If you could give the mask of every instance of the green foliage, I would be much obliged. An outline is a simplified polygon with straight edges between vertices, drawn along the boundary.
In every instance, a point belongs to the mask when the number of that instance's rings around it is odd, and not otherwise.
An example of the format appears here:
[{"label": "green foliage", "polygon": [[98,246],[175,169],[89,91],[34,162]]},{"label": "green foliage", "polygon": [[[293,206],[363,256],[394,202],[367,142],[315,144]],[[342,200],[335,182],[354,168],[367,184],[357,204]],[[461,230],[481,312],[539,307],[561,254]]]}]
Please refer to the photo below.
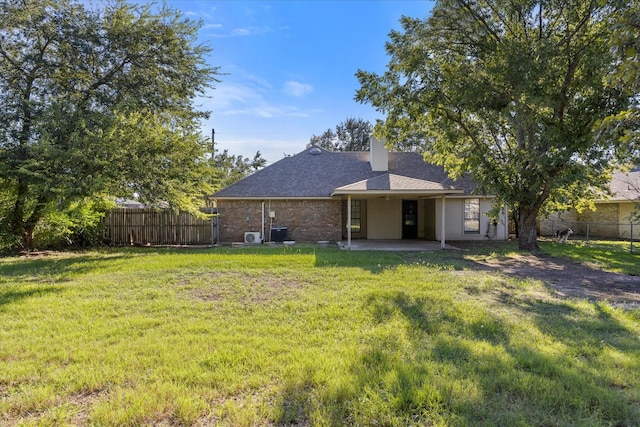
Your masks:
[{"label": "green foliage", "polygon": [[215,170],[214,181],[216,190],[224,188],[234,183],[256,171],[262,168],[266,165],[266,159],[264,159],[259,151],[255,155],[253,159],[248,158],[241,155],[231,155],[226,148],[223,152],[214,154],[213,163]]},{"label": "green foliage", "polygon": [[[0,423],[4,425],[388,425],[622,425],[640,424],[640,317],[637,310],[625,311],[602,302],[560,299],[542,283],[474,270],[472,257],[496,251],[502,256],[511,256],[513,245],[483,250],[425,253],[346,252],[331,248],[220,248],[206,251],[125,249],[51,255],[47,258],[0,258],[0,390]],[[565,245],[554,245],[557,250],[571,250]]]},{"label": "green foliage", "polygon": [[33,244],[35,248],[41,249],[50,248],[58,248],[70,246],[96,246],[102,244],[104,230],[101,222],[107,210],[116,206],[114,202],[106,198],[88,199],[73,202],[65,208],[54,205],[50,206],[45,212],[42,219],[35,228]]},{"label": "green foliage", "polygon": [[323,148],[330,151],[369,151],[370,137],[374,127],[368,121],[351,117],[336,125],[335,131],[328,128],[321,136],[313,135],[307,147],[316,146]]},{"label": "green foliage", "polygon": [[391,59],[384,75],[360,71],[356,74],[361,84],[356,100],[370,103],[388,115],[384,124],[377,127],[377,132],[390,143],[401,147],[404,141],[422,140],[421,148],[428,160],[441,164],[456,178],[469,173],[481,184],[480,192],[497,195],[496,204],[505,203],[515,212],[519,227],[521,249],[537,249],[534,220],[548,202],[557,207],[574,206],[579,200],[596,198],[605,191],[611,169],[638,154],[638,127],[632,124],[638,116],[639,66],[631,52],[613,48],[638,38],[638,28],[628,24],[630,13],[640,8],[636,1],[535,2],[531,1],[473,2],[447,0],[436,3],[431,17],[424,21],[406,17],[402,19],[403,32],[393,31],[386,47]]},{"label": "green foliage", "polygon": [[10,190],[4,195],[12,198],[1,213],[8,225],[3,228],[22,247],[30,247],[33,231],[53,202],[62,209],[98,194],[112,194],[126,197],[136,193],[144,200],[164,200],[177,208],[195,211],[202,200],[202,193],[209,191],[210,168],[205,159],[205,145],[197,122],[207,114],[194,110],[193,99],[216,81],[217,69],[208,67],[203,59],[210,49],[196,44],[197,31],[200,24],[184,18],[177,12],[164,8],[154,12],[150,6],[129,5],[123,1],[108,3],[101,11],[68,0],[16,1],[2,0],[0,4],[0,127],[0,178]]}]

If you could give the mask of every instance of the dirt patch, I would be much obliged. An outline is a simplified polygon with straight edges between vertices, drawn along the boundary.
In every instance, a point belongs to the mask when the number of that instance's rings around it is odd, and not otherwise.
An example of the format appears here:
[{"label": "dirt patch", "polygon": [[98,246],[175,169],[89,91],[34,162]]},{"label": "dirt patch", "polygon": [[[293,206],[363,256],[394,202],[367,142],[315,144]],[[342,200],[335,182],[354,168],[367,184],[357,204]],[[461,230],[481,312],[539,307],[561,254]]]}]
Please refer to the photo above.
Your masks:
[{"label": "dirt patch", "polygon": [[223,300],[240,302],[250,304],[268,303],[272,301],[292,296],[302,287],[300,283],[285,276],[281,276],[260,272],[246,272],[232,271],[230,272],[215,272],[203,274],[186,276],[181,279],[180,284],[186,288],[188,294],[192,298],[205,301],[214,302]]},{"label": "dirt patch", "polygon": [[608,272],[593,268],[560,258],[537,254],[531,254],[514,257],[501,257],[475,261],[475,264],[483,269],[500,272],[504,275],[541,280],[559,297],[581,298],[593,301],[607,301],[617,306],[628,308],[640,308],[640,277]]}]

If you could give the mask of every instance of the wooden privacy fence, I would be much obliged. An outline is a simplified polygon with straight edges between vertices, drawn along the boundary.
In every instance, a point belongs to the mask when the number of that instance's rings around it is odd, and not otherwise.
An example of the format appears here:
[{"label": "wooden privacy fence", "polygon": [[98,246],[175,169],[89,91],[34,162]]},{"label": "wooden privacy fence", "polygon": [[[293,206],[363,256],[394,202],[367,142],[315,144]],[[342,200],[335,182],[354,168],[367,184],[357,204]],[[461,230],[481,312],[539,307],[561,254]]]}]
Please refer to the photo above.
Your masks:
[{"label": "wooden privacy fence", "polygon": [[169,210],[162,210],[150,208],[139,209],[127,208],[118,208],[107,212],[104,221],[104,231],[105,237],[112,245],[210,245],[214,243],[216,217],[209,219],[200,219],[186,212],[174,213]]}]

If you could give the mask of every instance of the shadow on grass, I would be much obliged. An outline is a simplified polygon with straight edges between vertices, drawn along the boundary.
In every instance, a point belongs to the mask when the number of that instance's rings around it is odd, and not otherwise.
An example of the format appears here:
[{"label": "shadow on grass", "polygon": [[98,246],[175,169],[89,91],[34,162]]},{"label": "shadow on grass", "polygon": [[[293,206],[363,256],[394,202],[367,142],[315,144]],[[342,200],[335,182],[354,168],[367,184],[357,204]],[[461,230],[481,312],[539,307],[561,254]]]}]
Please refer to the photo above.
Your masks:
[{"label": "shadow on grass", "polygon": [[541,244],[543,250],[553,256],[560,256],[573,260],[574,262],[594,264],[602,266],[608,270],[614,271],[633,276],[640,276],[640,244],[636,245],[634,253],[629,253],[629,247],[617,242],[602,242],[594,241],[587,245],[576,243],[564,245],[551,242],[545,242]]},{"label": "shadow on grass", "polygon": [[61,288],[51,286],[41,287],[25,290],[13,290],[3,291],[0,286],[0,312],[4,306],[10,304],[15,303],[21,300],[34,297],[39,297],[51,293],[57,293],[62,292]]},{"label": "shadow on grass", "polygon": [[[585,313],[563,302],[543,302],[533,299],[524,299],[513,309],[532,322],[532,337],[517,331],[518,326],[479,307],[476,314],[465,313],[462,308],[444,307],[441,301],[425,298],[414,298],[398,292],[385,293],[380,293],[366,301],[372,308],[372,322],[381,327],[401,315],[409,326],[404,332],[382,334],[370,340],[352,370],[357,382],[357,392],[349,406],[365,424],[376,423],[392,425],[415,424],[512,425],[572,425],[578,420],[590,425],[640,425],[640,417],[637,393],[628,391],[638,389],[637,379],[625,378],[624,371],[608,360],[612,347],[626,359],[620,362],[628,372],[636,372],[640,367],[640,343],[635,335],[618,322],[603,305],[594,304],[596,313]],[[410,337],[407,344],[400,336]]]},{"label": "shadow on grass", "polygon": [[359,268],[377,274],[389,269],[394,269],[403,265],[411,265],[427,267],[437,270],[462,270],[473,265],[464,259],[462,251],[417,252],[386,251],[345,251],[337,249],[324,249],[315,251],[316,261],[316,266],[322,268],[332,267]]},{"label": "shadow on grass", "polygon": [[[75,255],[62,257],[56,256],[36,258],[26,258],[9,262],[0,263],[0,278],[9,278],[26,282],[39,282],[46,281],[46,277],[57,276],[59,281],[61,277],[70,274],[81,274],[88,273],[95,269],[109,267],[114,260],[125,259],[129,257],[126,253],[116,254],[111,253],[106,255]],[[2,280],[0,280],[0,287],[2,284]]]},{"label": "shadow on grass", "polygon": [[278,407],[275,419],[277,425],[282,425],[301,426],[310,424],[310,415],[313,410],[313,405],[315,390],[315,383],[313,380],[313,374],[310,369],[304,372],[302,377],[293,381],[291,380],[286,383],[284,389],[276,399]]}]

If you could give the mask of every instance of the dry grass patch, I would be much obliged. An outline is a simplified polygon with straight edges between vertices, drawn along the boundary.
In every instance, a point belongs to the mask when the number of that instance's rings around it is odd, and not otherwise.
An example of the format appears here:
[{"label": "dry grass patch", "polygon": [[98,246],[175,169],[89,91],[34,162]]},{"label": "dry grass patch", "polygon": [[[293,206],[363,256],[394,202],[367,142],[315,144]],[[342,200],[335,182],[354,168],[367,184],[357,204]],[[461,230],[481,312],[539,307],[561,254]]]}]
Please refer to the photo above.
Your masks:
[{"label": "dry grass patch", "polygon": [[181,277],[179,283],[183,293],[194,299],[207,302],[232,301],[248,304],[266,304],[273,301],[289,299],[296,296],[304,286],[301,282],[289,276],[277,273],[248,271],[225,271],[194,274]]}]

